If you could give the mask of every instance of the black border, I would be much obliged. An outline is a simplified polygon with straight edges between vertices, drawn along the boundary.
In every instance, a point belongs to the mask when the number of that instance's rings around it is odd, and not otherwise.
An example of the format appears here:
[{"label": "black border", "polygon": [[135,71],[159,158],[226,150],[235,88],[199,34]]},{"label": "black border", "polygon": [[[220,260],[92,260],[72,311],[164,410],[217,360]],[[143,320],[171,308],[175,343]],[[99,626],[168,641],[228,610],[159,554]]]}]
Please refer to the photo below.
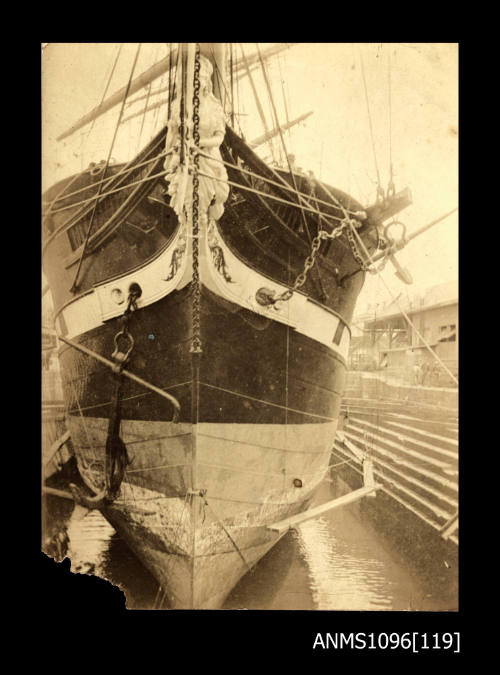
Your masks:
[{"label": "black border", "polygon": [[[68,560],[59,565],[39,551],[40,527],[34,527],[30,539],[33,545],[23,561],[29,563],[21,579],[28,579],[30,597],[36,585],[37,597],[29,606],[36,605],[42,636],[49,648],[66,649],[77,661],[89,650],[97,667],[97,650],[106,649],[108,658],[117,658],[117,650],[123,655],[138,648],[145,650],[139,657],[142,670],[153,659],[166,667],[218,666],[234,670],[255,661],[265,670],[271,661],[284,666],[297,665],[305,658],[309,665],[328,663],[333,670],[340,659],[357,664],[360,656],[376,659],[411,654],[400,650],[394,652],[346,650],[340,652],[312,648],[317,633],[382,632],[461,632],[461,655],[480,648],[482,615],[477,604],[495,583],[496,567],[494,554],[481,548],[489,541],[483,538],[474,504],[478,497],[479,477],[472,473],[482,447],[478,435],[482,420],[472,419],[469,411],[473,386],[469,371],[477,361],[480,310],[474,297],[474,311],[468,308],[469,282],[473,283],[478,294],[484,293],[482,274],[470,268],[470,258],[461,245],[459,253],[460,269],[460,391],[460,533],[459,612],[383,612],[277,611],[178,611],[126,610],[123,593],[101,578],[71,574]],[[463,93],[469,45],[455,35],[447,39],[440,35],[427,42],[458,42],[460,65],[460,188],[464,183],[463,177],[467,114]],[[472,225],[480,226],[476,212],[469,216],[465,190],[460,189],[460,242],[471,242]],[[33,496],[34,504],[27,514],[30,524],[34,521],[33,512],[39,509],[40,475],[35,471],[29,497]],[[421,659],[450,656],[447,651],[430,651],[411,656]],[[40,558],[38,581],[33,585],[32,564],[38,554]],[[152,12],[166,25],[168,10],[157,6]],[[481,574],[474,574],[474,562],[482,561]],[[301,38],[305,42],[322,42],[315,37]],[[38,200],[34,210],[35,220],[40,217]],[[496,443],[494,434],[488,442],[488,447]],[[379,42],[372,37],[356,41]],[[35,431],[34,447],[38,448],[38,436]],[[18,351],[17,358],[22,359],[22,352]],[[426,42],[417,37],[414,42]],[[481,481],[488,477],[482,473]]]}]

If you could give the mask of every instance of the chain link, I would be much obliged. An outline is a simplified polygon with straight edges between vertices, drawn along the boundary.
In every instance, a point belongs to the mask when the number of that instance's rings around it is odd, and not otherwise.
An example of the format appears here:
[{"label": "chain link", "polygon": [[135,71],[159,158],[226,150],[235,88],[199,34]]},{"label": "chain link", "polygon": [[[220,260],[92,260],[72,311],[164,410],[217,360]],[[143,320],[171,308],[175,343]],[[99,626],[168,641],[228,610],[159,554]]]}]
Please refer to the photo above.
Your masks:
[{"label": "chain link", "polygon": [[[193,237],[192,241],[193,253],[193,268],[192,273],[193,293],[192,316],[192,341],[190,351],[193,353],[202,353],[201,332],[201,287],[199,271],[199,163],[200,158],[199,152],[195,152],[194,156],[192,222],[192,229]],[[197,43],[195,52],[194,75],[193,104],[193,137],[196,149],[199,151],[199,143],[200,139],[199,128],[199,124],[200,120],[199,115],[200,101],[199,97],[200,85],[200,49]]]},{"label": "chain link", "polygon": [[317,255],[323,240],[333,240],[341,236],[344,230],[348,225],[348,221],[344,220],[336,229],[330,232],[321,229],[313,240],[311,246],[311,251],[308,257],[305,259],[303,271],[298,275],[293,285],[292,289],[288,289],[277,297],[273,299],[273,304],[278,301],[286,301],[290,300],[294,293],[305,284],[308,273],[315,263]]},{"label": "chain link", "polygon": [[303,270],[297,277],[292,288],[273,299],[273,304],[278,301],[289,301],[295,292],[306,283],[307,274],[315,263],[316,257],[323,240],[332,240],[341,236],[345,230],[346,235],[351,248],[352,254],[355,260],[363,271],[367,271],[372,274],[376,274],[384,268],[387,263],[389,257],[389,253],[385,256],[378,267],[373,266],[366,263],[358,247],[352,228],[358,226],[358,221],[354,221],[346,217],[336,229],[329,233],[323,230],[319,231],[317,236],[313,240],[311,248],[311,252],[305,261]]},{"label": "chain link", "polygon": [[[192,229],[193,245],[193,296],[192,315],[193,331],[190,352],[195,353],[202,353],[201,330],[201,288],[199,270],[199,156],[199,110],[200,102],[199,98],[200,82],[200,49],[197,43],[195,52],[193,107],[193,139],[195,144],[193,180],[193,204],[192,213],[193,225]],[[274,304],[279,301],[289,301],[295,292],[305,284],[308,272],[314,266],[319,249],[323,240],[333,240],[341,236],[345,230],[354,258],[363,270],[376,273],[372,266],[366,264],[360,252],[351,229],[359,221],[352,221],[343,206],[334,197],[334,201],[344,210],[345,218],[338,227],[331,232],[320,230],[311,245],[311,251],[305,260],[303,270],[297,277],[292,288],[273,298],[268,298],[269,304]],[[383,259],[380,269],[384,268],[387,261],[387,257]]]},{"label": "chain link", "polygon": [[355,237],[350,227],[348,227],[346,231],[347,238],[349,242],[351,248],[352,254],[355,260],[363,271],[370,271],[370,266],[366,264],[365,260],[363,258],[356,242]]},{"label": "chain link", "polygon": [[[304,270],[300,273],[296,279],[292,289],[289,289],[272,300],[273,304],[277,301],[285,301],[290,300],[296,290],[303,286],[306,280],[308,272],[313,266],[322,241],[326,239],[335,239],[341,236],[345,230],[348,241],[354,258],[360,266],[362,270],[377,274],[377,270],[366,264],[359,250],[352,231],[354,228],[359,227],[359,221],[350,219],[342,203],[333,195],[328,190],[328,193],[331,197],[333,202],[341,208],[344,214],[344,219],[336,229],[329,233],[323,230],[319,231],[317,236],[313,240],[310,254],[306,259],[304,265]],[[387,256],[382,262],[380,269],[384,267],[387,261]]]},{"label": "chain link", "polygon": [[[118,375],[124,367],[128,360],[135,343],[134,339],[128,329],[131,315],[137,308],[137,300],[143,292],[137,284],[132,284],[129,291],[127,307],[120,320],[122,328],[114,337],[115,348],[111,358],[116,362],[113,371]],[[125,348],[119,344],[122,339],[128,342]]]},{"label": "chain link", "polygon": [[373,275],[375,275],[382,271],[385,267],[393,250],[392,246],[388,246],[382,259],[379,265],[375,266],[373,263],[369,264],[364,260],[357,244],[355,236],[350,227],[346,233],[350,244],[353,256],[356,261],[360,266],[363,271],[368,272]]}]

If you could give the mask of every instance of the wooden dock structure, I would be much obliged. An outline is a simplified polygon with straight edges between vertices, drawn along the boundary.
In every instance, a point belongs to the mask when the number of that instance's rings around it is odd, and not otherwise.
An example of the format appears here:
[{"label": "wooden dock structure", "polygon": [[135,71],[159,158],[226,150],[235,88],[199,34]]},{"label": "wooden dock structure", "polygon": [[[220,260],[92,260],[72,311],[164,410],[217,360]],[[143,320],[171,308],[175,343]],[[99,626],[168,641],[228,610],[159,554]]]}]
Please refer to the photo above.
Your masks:
[{"label": "wooden dock structure", "polygon": [[345,462],[362,475],[362,458],[365,453],[372,459],[375,481],[382,486],[382,490],[438,532],[444,539],[448,539],[458,545],[458,418],[456,410],[426,406],[418,406],[404,401],[371,399],[348,396],[343,403],[343,413],[347,414],[345,426],[337,433],[332,452],[332,463]]}]

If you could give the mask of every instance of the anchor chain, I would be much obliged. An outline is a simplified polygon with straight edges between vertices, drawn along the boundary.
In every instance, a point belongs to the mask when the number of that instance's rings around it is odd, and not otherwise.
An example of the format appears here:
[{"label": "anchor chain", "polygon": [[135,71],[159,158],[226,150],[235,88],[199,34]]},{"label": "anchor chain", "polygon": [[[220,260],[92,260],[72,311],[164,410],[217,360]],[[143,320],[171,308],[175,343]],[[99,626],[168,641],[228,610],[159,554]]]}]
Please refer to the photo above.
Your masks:
[{"label": "anchor chain", "polygon": [[121,374],[115,374],[115,387],[111,404],[112,410],[108,426],[108,435],[106,441],[105,468],[105,498],[107,502],[112,502],[118,497],[126,466],[130,464],[131,460],[129,459],[127,449],[119,434],[121,421],[121,400],[122,378]]},{"label": "anchor chain", "polygon": [[131,314],[137,309],[137,300],[143,292],[138,284],[134,283],[130,285],[127,307],[121,319],[122,328],[114,337],[115,348],[112,357],[114,363],[112,367],[114,382],[114,389],[111,402],[111,412],[109,420],[105,449],[104,488],[97,494],[93,496],[85,495],[77,485],[70,483],[70,488],[76,502],[90,509],[102,509],[111,503],[118,497],[127,466],[131,464],[126,447],[120,436],[121,416],[121,401],[123,378],[122,371],[129,359],[135,343],[133,337],[128,329]]},{"label": "anchor chain", "polygon": [[311,246],[311,251],[305,260],[303,271],[297,277],[291,289],[288,289],[279,295],[275,296],[273,291],[265,289],[259,289],[257,296],[257,301],[263,305],[273,305],[279,301],[289,301],[297,290],[305,284],[309,270],[314,266],[319,249],[323,240],[333,240],[341,236],[348,225],[348,220],[344,220],[338,227],[331,232],[324,230],[319,230],[317,235],[313,240]]},{"label": "anchor chain", "polygon": [[200,141],[199,124],[200,120],[199,115],[200,101],[199,97],[200,85],[200,49],[197,43],[195,53],[193,99],[193,138],[196,150],[194,154],[192,220],[192,275],[193,291],[192,314],[192,340],[190,352],[196,354],[202,353],[201,330],[201,287],[199,271],[199,162],[200,158],[199,153]]},{"label": "anchor chain", "polygon": [[351,248],[352,254],[355,260],[363,271],[371,271],[370,267],[363,258],[356,242],[355,237],[350,227],[346,231],[346,235]]},{"label": "anchor chain", "polygon": [[[384,228],[383,237],[383,241],[389,242],[385,248],[383,257],[378,267],[372,263],[367,263],[363,258],[357,244],[355,235],[352,227],[347,230],[346,234],[351,247],[352,253],[354,258],[362,270],[374,275],[377,274],[383,270],[391,256],[396,251],[404,247],[406,243],[406,226],[399,221],[393,221]],[[401,226],[403,230],[400,240],[396,241],[393,237],[390,237],[388,233],[390,228],[396,226]]]},{"label": "anchor chain", "polygon": [[[128,329],[131,314],[137,309],[137,300],[141,294],[141,288],[136,284],[131,284],[129,292],[127,307],[121,318],[122,329],[115,335],[114,340],[115,348],[111,358],[116,362],[113,371],[117,374],[119,374],[128,360],[135,343],[133,338]],[[119,344],[121,339],[128,341],[128,346],[123,350]]]},{"label": "anchor chain", "polygon": [[[115,363],[113,370],[115,381],[115,387],[112,400],[112,411],[108,425],[108,436],[106,442],[105,473],[106,501],[114,501],[118,496],[127,465],[131,464],[126,447],[120,436],[121,416],[121,398],[123,379],[122,371],[129,358],[135,343],[134,339],[128,329],[131,316],[137,308],[137,300],[142,292],[139,284],[131,284],[129,291],[127,307],[122,318],[122,329],[114,337],[115,347],[112,357]],[[120,338],[128,340],[128,345],[123,352],[119,346]]]}]

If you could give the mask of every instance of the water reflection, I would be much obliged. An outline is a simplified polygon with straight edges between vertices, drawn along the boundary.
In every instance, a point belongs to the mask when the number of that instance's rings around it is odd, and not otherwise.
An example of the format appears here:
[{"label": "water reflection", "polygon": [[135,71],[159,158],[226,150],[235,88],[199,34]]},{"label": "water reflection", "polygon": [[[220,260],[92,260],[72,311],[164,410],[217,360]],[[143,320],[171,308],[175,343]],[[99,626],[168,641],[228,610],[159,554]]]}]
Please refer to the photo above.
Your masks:
[{"label": "water reflection", "polygon": [[309,572],[306,561],[301,554],[299,538],[297,531],[290,531],[280,540],[238,584],[233,590],[224,603],[223,609],[247,609],[286,610],[290,609],[309,610],[316,608],[309,587]]},{"label": "water reflection", "polygon": [[70,541],[67,555],[71,561],[71,571],[79,573],[94,574],[107,580],[119,587],[125,593],[127,608],[132,609],[153,609],[159,606],[158,584],[152,575],[148,572],[113,528],[97,510],[89,512],[77,506],[68,524],[67,529]]},{"label": "water reflection", "polygon": [[334,528],[322,518],[301,524],[300,531],[301,554],[308,563],[310,586],[316,610],[378,610],[391,609],[394,595],[393,582],[383,561],[373,557],[373,547],[366,542],[357,542],[354,551],[336,535]]},{"label": "water reflection", "polygon": [[98,511],[87,512],[81,507],[77,506],[68,524],[67,530],[70,542],[67,555],[70,559],[72,571],[91,573],[103,571],[106,562],[109,558],[109,551],[113,535],[115,535],[115,530],[107,522]]},{"label": "water reflection", "polygon": [[[424,575],[408,562],[366,515],[366,509],[356,503],[326,513],[320,518],[303,523],[297,530],[287,533],[277,544],[234,589],[222,609],[313,610],[430,610],[454,609],[444,586],[441,594],[435,587],[429,594],[428,578],[431,573],[426,567]],[[94,574],[109,580],[125,592],[128,609],[156,609],[161,603],[157,583],[98,511],[87,513],[77,506],[69,519],[67,505],[58,512],[52,505],[49,518],[52,529],[59,517],[59,525],[66,523],[69,540],[68,554],[72,571]],[[317,498],[318,504],[344,492],[347,486],[327,484]],[[448,574],[455,572],[442,569]]]}]

